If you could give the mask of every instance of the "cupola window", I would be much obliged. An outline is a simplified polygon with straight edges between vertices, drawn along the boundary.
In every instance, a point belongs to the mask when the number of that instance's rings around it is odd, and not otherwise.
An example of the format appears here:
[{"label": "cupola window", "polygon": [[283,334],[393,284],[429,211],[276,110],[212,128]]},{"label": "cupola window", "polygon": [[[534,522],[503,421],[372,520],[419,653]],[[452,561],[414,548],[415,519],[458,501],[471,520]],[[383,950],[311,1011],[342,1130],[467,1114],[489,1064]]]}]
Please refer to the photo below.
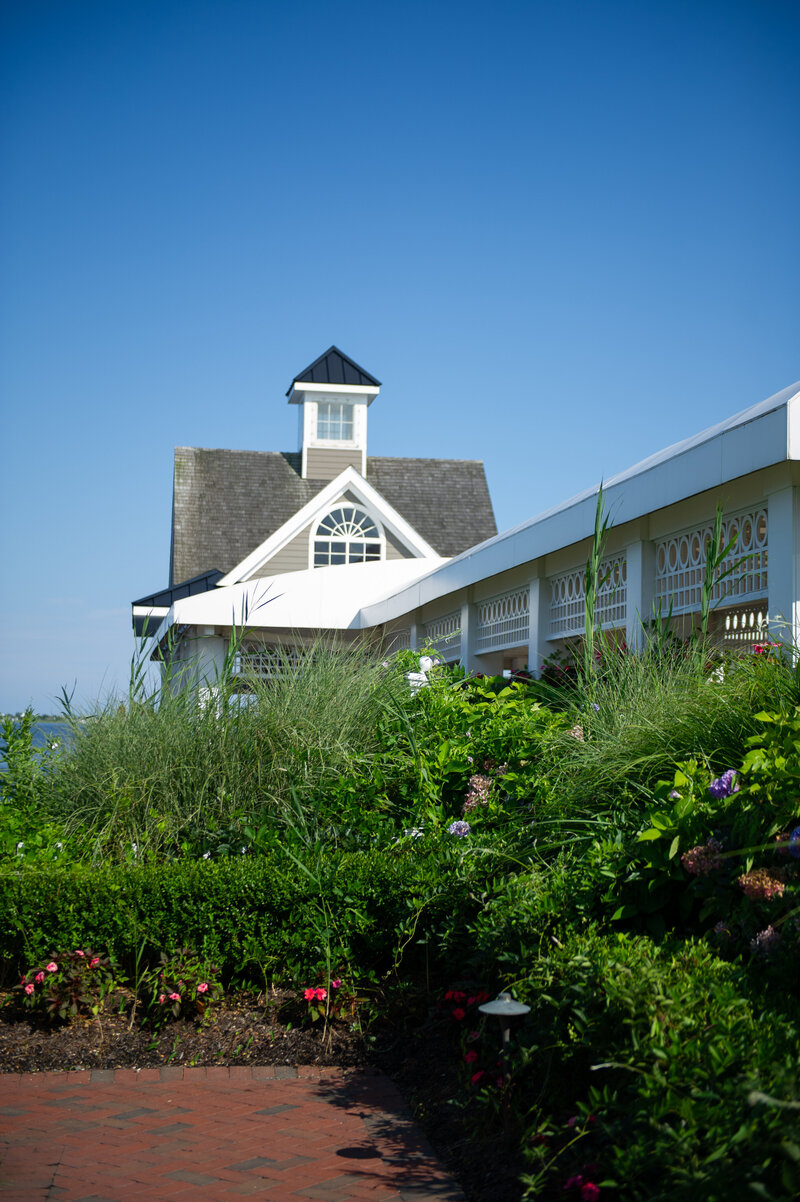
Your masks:
[{"label": "cupola window", "polygon": [[353,404],[348,402],[328,401],[319,401],[317,407],[317,439],[321,441],[353,441]]},{"label": "cupola window", "polygon": [[330,512],[319,524],[314,539],[314,567],[375,561],[383,559],[383,547],[381,535],[375,522],[362,509],[351,506],[340,506]]}]

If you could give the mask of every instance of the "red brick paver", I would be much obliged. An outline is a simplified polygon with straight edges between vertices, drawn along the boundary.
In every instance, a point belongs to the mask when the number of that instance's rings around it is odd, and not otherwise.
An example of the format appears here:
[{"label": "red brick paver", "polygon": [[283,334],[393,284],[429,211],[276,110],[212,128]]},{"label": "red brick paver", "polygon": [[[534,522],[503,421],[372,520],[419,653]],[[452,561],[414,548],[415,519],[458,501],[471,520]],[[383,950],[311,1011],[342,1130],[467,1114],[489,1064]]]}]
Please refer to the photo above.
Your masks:
[{"label": "red brick paver", "polygon": [[410,1121],[394,1085],[384,1076],[303,1066],[299,1068],[267,1067],[85,1071],[0,1076],[0,1201],[7,1202],[208,1202],[247,1198],[284,1202],[463,1202],[463,1195],[440,1166],[418,1128]]}]

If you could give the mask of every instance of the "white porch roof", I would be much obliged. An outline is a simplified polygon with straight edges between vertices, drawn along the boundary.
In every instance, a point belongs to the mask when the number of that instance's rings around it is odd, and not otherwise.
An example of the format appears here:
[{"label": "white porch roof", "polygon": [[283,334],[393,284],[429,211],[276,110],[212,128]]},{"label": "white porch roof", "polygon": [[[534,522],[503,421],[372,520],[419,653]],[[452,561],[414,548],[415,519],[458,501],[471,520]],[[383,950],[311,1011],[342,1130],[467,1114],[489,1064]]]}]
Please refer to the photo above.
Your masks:
[{"label": "white porch roof", "polygon": [[175,602],[161,622],[152,639],[159,643],[171,626],[249,626],[255,629],[323,629],[355,630],[362,629],[361,608],[405,588],[416,579],[448,561],[435,556],[424,559],[408,559],[323,567],[258,579],[224,587],[218,586],[198,595],[183,598]]},{"label": "white porch roof", "polygon": [[[687,439],[666,448],[604,482],[607,510],[617,526],[744,475],[792,459],[800,459],[800,380],[763,401]],[[443,565],[382,600],[364,603],[362,617],[365,627],[387,622],[446,595],[590,537],[593,531],[599,486],[595,486],[446,561]]]}]

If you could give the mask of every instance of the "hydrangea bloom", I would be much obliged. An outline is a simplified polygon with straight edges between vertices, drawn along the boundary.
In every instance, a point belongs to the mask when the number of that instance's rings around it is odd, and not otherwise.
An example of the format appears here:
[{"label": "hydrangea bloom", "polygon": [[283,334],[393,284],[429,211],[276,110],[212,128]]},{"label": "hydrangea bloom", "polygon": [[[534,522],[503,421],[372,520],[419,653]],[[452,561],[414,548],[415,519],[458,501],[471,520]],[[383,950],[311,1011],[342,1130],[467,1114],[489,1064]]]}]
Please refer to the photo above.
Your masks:
[{"label": "hydrangea bloom", "polygon": [[688,850],[681,858],[681,864],[690,875],[699,876],[706,876],[721,867],[723,862],[722,856],[723,848],[721,843],[711,836],[704,845],[700,845]]},{"label": "hydrangea bloom", "polygon": [[780,943],[781,935],[772,925],[757,933],[750,943],[751,951],[756,955],[768,955],[775,951]]},{"label": "hydrangea bloom", "polygon": [[482,774],[473,774],[469,780],[468,789],[463,806],[462,813],[466,814],[479,806],[488,805],[492,781],[492,777]]},{"label": "hydrangea bloom", "polygon": [[770,870],[766,868],[758,868],[737,878],[737,883],[751,901],[769,901],[775,898],[781,899],[786,887],[779,870]]},{"label": "hydrangea bloom", "polygon": [[455,820],[448,828],[447,832],[460,838],[470,834],[471,828],[468,822],[461,820]]},{"label": "hydrangea bloom", "polygon": [[709,787],[709,791],[714,799],[722,799],[727,797],[740,790],[740,785],[738,781],[738,774],[735,770],[729,769],[724,772],[721,776],[712,781]]},{"label": "hydrangea bloom", "polygon": [[798,826],[792,830],[789,836],[788,847],[789,854],[796,859],[800,859],[800,826]]}]

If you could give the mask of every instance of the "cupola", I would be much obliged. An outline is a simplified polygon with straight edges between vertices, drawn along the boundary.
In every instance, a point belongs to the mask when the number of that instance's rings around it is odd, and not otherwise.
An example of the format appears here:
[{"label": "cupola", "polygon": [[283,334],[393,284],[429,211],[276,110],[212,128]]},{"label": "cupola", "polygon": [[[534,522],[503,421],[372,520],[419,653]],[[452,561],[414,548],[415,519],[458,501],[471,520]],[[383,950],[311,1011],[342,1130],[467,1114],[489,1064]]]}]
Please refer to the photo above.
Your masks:
[{"label": "cupola", "polygon": [[380,391],[380,382],[333,345],[295,378],[286,394],[290,403],[299,405],[299,440],[302,457],[302,478],[328,481],[335,478],[348,466],[355,468],[362,476],[366,476],[367,436],[367,409]]}]

